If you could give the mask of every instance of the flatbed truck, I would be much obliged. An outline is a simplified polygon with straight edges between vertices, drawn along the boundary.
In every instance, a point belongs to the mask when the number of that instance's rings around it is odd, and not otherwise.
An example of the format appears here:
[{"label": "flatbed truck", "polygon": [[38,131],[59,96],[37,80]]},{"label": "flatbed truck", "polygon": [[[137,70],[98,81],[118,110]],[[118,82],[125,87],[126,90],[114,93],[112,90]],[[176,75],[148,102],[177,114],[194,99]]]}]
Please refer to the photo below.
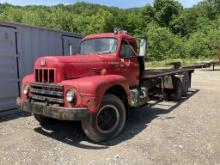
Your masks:
[{"label": "flatbed truck", "polygon": [[187,95],[188,90],[191,85],[191,76],[194,70],[193,68],[154,69],[145,69],[145,54],[147,50],[147,41],[143,38],[140,39],[140,48],[138,53],[137,43],[136,38],[117,29],[114,33],[109,33],[95,34],[87,36],[81,41],[79,54],[72,56],[59,56],[41,57],[37,59],[34,65],[34,73],[23,77],[21,88],[21,95],[17,99],[17,105],[20,110],[32,113],[39,122],[43,125],[54,121],[54,119],[72,121],[74,120],[81,121],[82,128],[88,138],[95,142],[102,142],[113,138],[119,135],[122,131],[125,125],[128,111],[138,108],[147,104],[152,99],[157,96],[171,100],[179,101],[182,97]]}]

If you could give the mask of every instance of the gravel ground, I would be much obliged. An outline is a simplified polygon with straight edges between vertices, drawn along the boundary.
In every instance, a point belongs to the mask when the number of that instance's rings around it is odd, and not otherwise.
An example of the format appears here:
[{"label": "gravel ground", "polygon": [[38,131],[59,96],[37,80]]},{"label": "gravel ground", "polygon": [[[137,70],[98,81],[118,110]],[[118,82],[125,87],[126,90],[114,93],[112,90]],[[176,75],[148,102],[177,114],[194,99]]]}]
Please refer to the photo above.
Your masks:
[{"label": "gravel ground", "polygon": [[187,98],[178,103],[165,101],[156,103],[152,102],[150,106],[130,112],[126,127],[122,134],[117,138],[113,140],[99,145],[91,143],[86,137],[82,131],[78,122],[60,122],[43,128],[36,122],[32,116],[27,117],[19,114],[17,115],[4,116],[0,118],[0,164],[8,165],[19,164],[43,164],[47,165],[84,164],[140,164],[220,164],[220,76],[220,69],[213,72],[209,70],[196,71],[193,77],[192,89]]}]

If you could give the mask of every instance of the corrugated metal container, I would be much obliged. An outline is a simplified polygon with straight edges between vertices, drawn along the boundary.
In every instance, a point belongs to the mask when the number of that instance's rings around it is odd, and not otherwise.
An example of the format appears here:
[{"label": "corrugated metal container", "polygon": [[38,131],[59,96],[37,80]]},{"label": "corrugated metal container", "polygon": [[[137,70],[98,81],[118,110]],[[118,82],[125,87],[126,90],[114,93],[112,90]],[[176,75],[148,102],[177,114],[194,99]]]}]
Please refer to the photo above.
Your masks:
[{"label": "corrugated metal container", "polygon": [[19,94],[19,90],[20,82],[23,76],[28,74],[33,73],[33,68],[34,62],[37,58],[41,56],[62,55],[68,55],[76,53],[76,50],[82,38],[82,36],[71,33],[52,30],[46,28],[42,28],[36,27],[15,23],[4,22],[0,22],[0,112],[3,111],[15,108],[15,102],[16,98]]}]

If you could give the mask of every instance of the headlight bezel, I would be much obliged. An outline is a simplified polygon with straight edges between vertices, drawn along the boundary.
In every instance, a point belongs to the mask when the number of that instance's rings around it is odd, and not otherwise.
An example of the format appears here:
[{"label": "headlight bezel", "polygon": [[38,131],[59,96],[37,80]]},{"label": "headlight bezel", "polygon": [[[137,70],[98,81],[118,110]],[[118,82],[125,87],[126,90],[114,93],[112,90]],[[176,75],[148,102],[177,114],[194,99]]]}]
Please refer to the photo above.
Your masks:
[{"label": "headlight bezel", "polygon": [[27,84],[23,84],[22,87],[22,95],[23,93],[26,97],[27,96],[30,90],[29,85]]}]

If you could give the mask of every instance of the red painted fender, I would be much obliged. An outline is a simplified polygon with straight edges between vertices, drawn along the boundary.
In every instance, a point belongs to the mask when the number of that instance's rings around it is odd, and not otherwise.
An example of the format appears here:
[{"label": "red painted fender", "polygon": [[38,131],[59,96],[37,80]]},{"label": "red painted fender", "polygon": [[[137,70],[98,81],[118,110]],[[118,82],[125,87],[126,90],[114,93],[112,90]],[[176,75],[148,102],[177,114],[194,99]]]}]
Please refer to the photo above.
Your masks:
[{"label": "red painted fender", "polygon": [[[120,75],[97,75],[99,76],[94,76],[86,77],[70,80],[66,80],[60,83],[64,85],[65,89],[65,94],[69,89],[73,89],[76,93],[77,100],[76,105],[77,106],[84,106],[88,107],[91,112],[96,112],[104,95],[108,89],[116,85],[118,85],[122,87],[126,93],[129,99],[130,95],[129,94],[129,86],[127,82],[126,78]],[[65,106],[68,106],[68,103],[65,103]]]}]

